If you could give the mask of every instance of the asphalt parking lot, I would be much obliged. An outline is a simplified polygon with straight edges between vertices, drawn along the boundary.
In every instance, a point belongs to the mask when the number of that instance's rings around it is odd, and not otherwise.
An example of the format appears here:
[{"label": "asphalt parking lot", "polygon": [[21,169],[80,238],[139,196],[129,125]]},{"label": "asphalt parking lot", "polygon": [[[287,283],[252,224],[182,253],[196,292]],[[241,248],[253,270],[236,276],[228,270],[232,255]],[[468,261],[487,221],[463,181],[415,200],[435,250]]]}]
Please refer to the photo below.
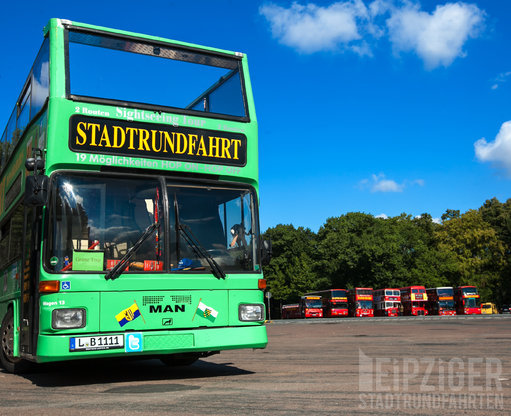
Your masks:
[{"label": "asphalt parking lot", "polygon": [[272,321],[268,323],[269,345],[265,350],[233,350],[209,357],[188,367],[168,368],[158,360],[129,361],[123,360],[62,363],[42,367],[30,374],[19,376],[0,372],[0,415],[211,415],[334,415],[351,414],[476,415],[511,414],[511,316],[492,316],[445,318],[384,318],[301,320]]}]

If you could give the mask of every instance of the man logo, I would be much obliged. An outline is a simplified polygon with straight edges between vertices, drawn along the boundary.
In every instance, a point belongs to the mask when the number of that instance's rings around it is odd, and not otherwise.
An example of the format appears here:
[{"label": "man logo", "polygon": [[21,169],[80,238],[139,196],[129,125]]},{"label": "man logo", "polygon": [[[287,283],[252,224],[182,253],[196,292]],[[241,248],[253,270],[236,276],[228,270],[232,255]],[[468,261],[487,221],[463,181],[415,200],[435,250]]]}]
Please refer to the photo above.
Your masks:
[{"label": "man logo", "polygon": [[165,318],[163,319],[162,320],[162,326],[171,326],[173,322],[173,319],[171,318]]},{"label": "man logo", "polygon": [[149,305],[149,313],[170,313],[185,312],[185,306],[187,305],[181,304],[182,305],[178,304],[174,305],[167,304],[169,305]]}]

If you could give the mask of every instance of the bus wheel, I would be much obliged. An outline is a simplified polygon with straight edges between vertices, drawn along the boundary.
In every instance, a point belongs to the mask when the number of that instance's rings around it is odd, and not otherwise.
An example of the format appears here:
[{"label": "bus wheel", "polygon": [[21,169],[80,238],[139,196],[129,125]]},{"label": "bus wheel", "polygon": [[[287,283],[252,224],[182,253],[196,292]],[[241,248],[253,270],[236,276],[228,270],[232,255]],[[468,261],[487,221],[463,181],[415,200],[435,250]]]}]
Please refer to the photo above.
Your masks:
[{"label": "bus wheel", "polygon": [[29,363],[21,358],[17,358],[13,356],[14,336],[14,318],[12,309],[9,309],[2,322],[1,329],[1,342],[0,361],[5,370],[11,373],[21,373],[29,369]]},{"label": "bus wheel", "polygon": [[198,353],[183,353],[179,354],[172,354],[159,357],[161,361],[168,366],[187,366],[192,364],[198,360],[200,356]]}]

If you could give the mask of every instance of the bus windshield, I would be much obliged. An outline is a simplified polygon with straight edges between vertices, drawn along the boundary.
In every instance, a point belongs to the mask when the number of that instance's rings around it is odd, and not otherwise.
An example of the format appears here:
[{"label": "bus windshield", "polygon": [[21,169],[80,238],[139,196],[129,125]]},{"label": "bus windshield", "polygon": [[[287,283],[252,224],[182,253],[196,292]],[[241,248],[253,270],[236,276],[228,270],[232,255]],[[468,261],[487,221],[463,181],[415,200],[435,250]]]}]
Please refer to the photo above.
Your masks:
[{"label": "bus windshield", "polygon": [[368,295],[372,295],[372,290],[366,289],[357,289],[356,292],[357,295],[361,295],[364,296]]},{"label": "bus windshield", "polygon": [[208,186],[208,187],[191,186],[184,184],[169,184],[167,188],[169,206],[171,257],[182,263],[184,258],[190,264],[200,266],[204,262],[201,258],[185,239],[182,233],[173,231],[181,226],[187,227],[204,250],[226,271],[254,271],[257,249],[257,241],[254,237],[254,217],[255,201],[252,193],[245,189],[234,189]]},{"label": "bus windshield", "polygon": [[320,299],[307,299],[305,303],[307,308],[322,308],[322,300]]},{"label": "bus windshield", "polygon": [[349,295],[348,294],[347,290],[332,290],[331,293],[331,297],[334,298],[345,298]]},{"label": "bus windshield", "polygon": [[241,80],[239,59],[225,54],[212,54],[156,42],[140,41],[130,38],[116,37],[70,30],[68,38],[69,81],[70,95],[140,103],[240,117],[246,117],[244,94]]},{"label": "bus windshield", "polygon": [[[243,272],[256,270],[257,241],[254,237],[254,202],[252,193],[247,189],[227,188],[168,184],[167,188],[162,188],[159,180],[146,178],[133,178],[70,174],[60,173],[54,179],[55,189],[50,205],[50,229],[45,259],[46,267],[51,271],[103,272],[112,269],[141,236],[151,224],[158,223],[157,228],[138,249],[128,265],[127,271],[160,271],[167,270],[179,272],[200,271],[209,269],[208,262],[179,231],[181,226],[187,226],[202,249],[217,262],[223,270],[231,272]],[[165,237],[168,237],[170,250],[166,251]],[[164,212],[164,206],[168,206],[168,212]],[[167,195],[168,204],[163,203]]]},{"label": "bus windshield", "polygon": [[438,296],[453,296],[453,289],[451,288],[438,288],[437,291]]},{"label": "bus windshield", "polygon": [[474,287],[466,287],[462,289],[464,297],[465,296],[473,296],[478,294],[477,291],[478,290]]},{"label": "bus windshield", "polygon": [[357,308],[362,309],[372,309],[373,307],[373,305],[371,301],[367,301],[361,300],[363,301],[357,301]]},{"label": "bus windshield", "polygon": [[477,298],[466,298],[464,302],[465,302],[465,307],[468,308],[474,308],[479,307],[479,299]]},{"label": "bus windshield", "polygon": [[453,300],[449,300],[445,301],[439,301],[439,307],[445,310],[454,310],[455,307],[454,302]]}]

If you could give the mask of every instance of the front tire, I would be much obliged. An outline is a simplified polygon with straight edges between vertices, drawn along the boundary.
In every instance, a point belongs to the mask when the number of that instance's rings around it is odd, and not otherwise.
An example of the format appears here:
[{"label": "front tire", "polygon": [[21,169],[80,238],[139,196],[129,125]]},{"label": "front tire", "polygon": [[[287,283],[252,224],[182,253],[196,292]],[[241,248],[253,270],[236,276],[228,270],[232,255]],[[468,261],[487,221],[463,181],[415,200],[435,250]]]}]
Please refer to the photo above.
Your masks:
[{"label": "front tire", "polygon": [[26,361],[13,355],[14,343],[14,318],[12,309],[9,309],[3,319],[0,330],[1,334],[0,348],[0,362],[4,369],[11,373],[17,374],[25,372],[29,369],[29,363]]}]

